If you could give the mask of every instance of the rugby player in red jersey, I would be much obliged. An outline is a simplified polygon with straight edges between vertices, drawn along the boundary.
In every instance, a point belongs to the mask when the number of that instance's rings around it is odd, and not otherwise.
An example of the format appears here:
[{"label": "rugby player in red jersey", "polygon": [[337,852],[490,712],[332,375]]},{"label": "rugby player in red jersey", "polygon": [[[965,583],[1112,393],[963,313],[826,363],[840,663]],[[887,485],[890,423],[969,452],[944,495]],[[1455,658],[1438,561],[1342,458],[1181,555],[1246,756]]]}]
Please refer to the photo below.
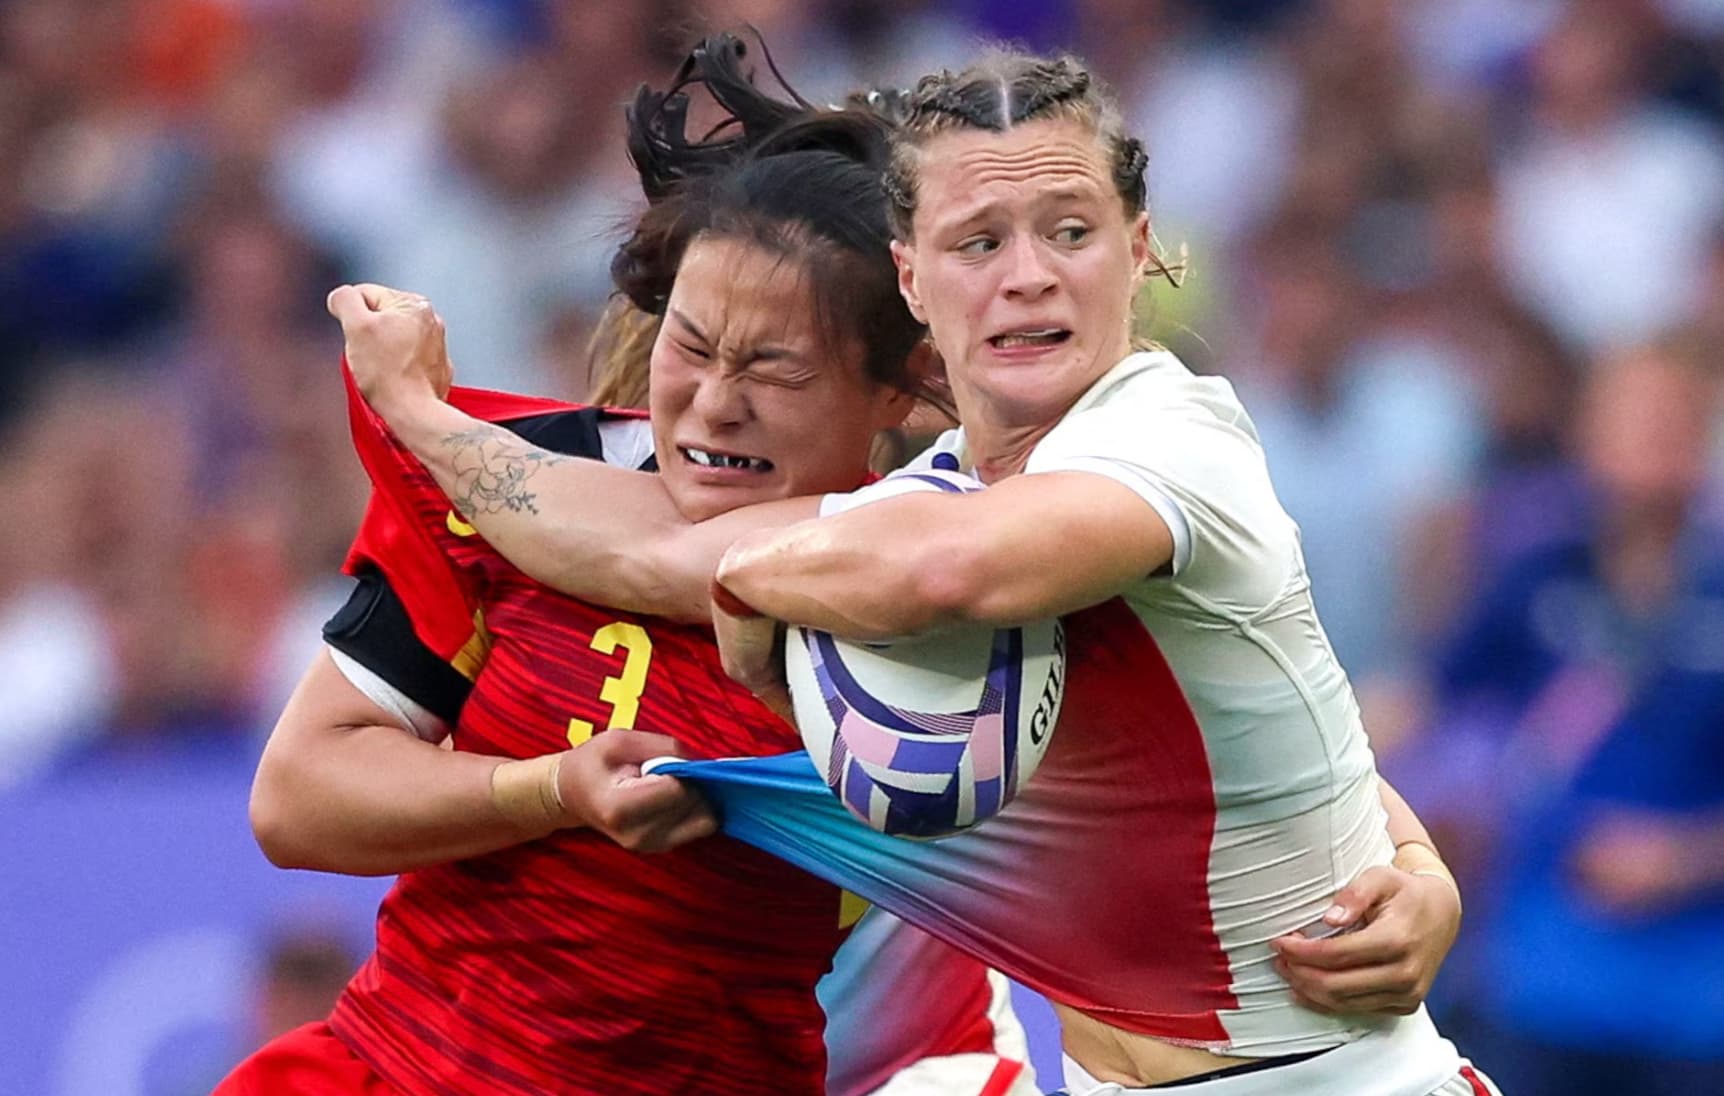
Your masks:
[{"label": "rugby player in red jersey", "polygon": [[[344,993],[325,1029],[299,1032],[242,1064],[220,1092],[352,1091],[352,1070],[406,1093],[607,1093],[810,1094],[824,1092],[823,1017],[813,992],[842,936],[846,911],[840,891],[753,849],[719,837],[651,859],[634,855],[712,832],[703,803],[671,778],[639,777],[637,762],[671,749],[694,758],[796,750],[796,733],[724,676],[708,630],[574,601],[524,577],[457,519],[435,484],[355,394],[351,408],[356,442],[375,489],[349,564],[360,585],[326,629],[328,644],[290,701],[260,765],[252,811],[262,846],[281,865],[402,876],[380,909],[377,949]],[[850,115],[803,128],[790,149],[692,179],[646,214],[618,266],[619,282],[747,358],[754,414],[741,437],[719,438],[735,388],[690,371],[655,386],[653,422],[477,393],[456,394],[464,406],[562,454],[620,460],[632,469],[654,450],[677,463],[664,482],[692,517],[777,497],[851,488],[866,478],[870,440],[912,406],[909,359],[923,332],[897,302],[877,193],[883,137],[873,120]],[[768,475],[741,475],[728,455],[740,446],[771,466]],[[351,289],[332,306],[366,308]],[[657,124],[651,109],[636,114],[636,128]]]},{"label": "rugby player in red jersey", "polygon": [[[571,601],[532,584],[481,542],[365,406],[354,402],[356,436],[379,491],[351,561],[362,585],[329,629],[330,646],[286,712],[260,772],[255,811],[260,838],[279,862],[350,872],[407,871],[381,911],[378,949],[327,1024],[292,1034],[243,1064],[220,1092],[819,1092],[819,1018],[809,993],[845,918],[836,892],[720,840],[650,861],[625,855],[620,847],[661,848],[707,833],[711,820],[673,781],[639,777],[635,764],[676,744],[628,727],[670,728],[688,756],[793,750],[796,739],[722,680],[706,632]],[[655,423],[480,393],[456,393],[456,403],[539,444],[521,464],[476,433],[464,501],[475,517],[489,506],[534,505],[525,481],[561,450],[635,467],[650,450],[676,467],[664,479],[684,516],[709,515],[746,502],[851,486],[862,478],[867,437],[905,410],[903,363],[912,345],[893,311],[873,311],[868,279],[856,279],[842,217],[834,239],[770,202],[819,202],[822,180],[770,174],[741,190],[770,207],[750,222],[719,201],[683,221],[681,241],[639,233],[618,272],[630,295],[711,341],[722,368],[696,366],[682,345],[655,374]],[[993,1050],[985,1015],[979,1024],[951,1024],[917,1054]],[[353,342],[381,301],[349,290],[331,300]],[[813,318],[855,317],[830,344]],[[405,726],[434,741],[453,728],[451,752],[401,733]],[[989,1069],[998,1093],[1029,1078]],[[848,312],[821,308],[839,279]],[[735,437],[735,400],[747,400],[748,428]]]}]

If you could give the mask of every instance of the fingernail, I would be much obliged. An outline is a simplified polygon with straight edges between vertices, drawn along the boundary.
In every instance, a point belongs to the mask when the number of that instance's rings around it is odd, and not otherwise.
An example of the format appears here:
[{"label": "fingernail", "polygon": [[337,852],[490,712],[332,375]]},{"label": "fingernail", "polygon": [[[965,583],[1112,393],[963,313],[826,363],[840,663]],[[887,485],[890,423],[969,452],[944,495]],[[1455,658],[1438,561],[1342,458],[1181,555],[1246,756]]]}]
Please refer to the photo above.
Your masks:
[{"label": "fingernail", "polygon": [[1347,920],[1347,909],[1339,904],[1334,904],[1326,910],[1322,919],[1329,924],[1339,924]]}]

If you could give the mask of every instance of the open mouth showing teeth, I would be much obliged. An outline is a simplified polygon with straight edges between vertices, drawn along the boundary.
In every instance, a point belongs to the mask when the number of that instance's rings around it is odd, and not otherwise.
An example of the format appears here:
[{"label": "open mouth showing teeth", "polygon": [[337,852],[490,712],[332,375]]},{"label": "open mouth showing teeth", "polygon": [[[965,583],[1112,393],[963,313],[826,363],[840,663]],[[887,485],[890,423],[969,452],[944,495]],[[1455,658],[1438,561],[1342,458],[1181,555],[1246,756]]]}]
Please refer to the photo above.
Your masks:
[{"label": "open mouth showing teeth", "polygon": [[1063,343],[1070,338],[1070,330],[1050,328],[1041,330],[1013,332],[992,337],[988,340],[996,349],[1007,349],[1019,347],[1051,346]]},{"label": "open mouth showing teeth", "polygon": [[739,469],[761,472],[770,472],[775,466],[768,459],[718,453],[687,447],[680,447],[679,452],[690,462],[705,467]]}]

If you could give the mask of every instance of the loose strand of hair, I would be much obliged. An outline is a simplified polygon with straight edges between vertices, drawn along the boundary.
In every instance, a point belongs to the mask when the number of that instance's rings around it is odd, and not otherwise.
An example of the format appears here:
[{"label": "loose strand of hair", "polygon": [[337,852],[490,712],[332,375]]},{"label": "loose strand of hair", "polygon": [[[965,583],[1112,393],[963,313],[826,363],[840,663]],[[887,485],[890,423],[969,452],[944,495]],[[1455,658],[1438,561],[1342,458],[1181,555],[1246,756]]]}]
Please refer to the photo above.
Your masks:
[{"label": "loose strand of hair", "polygon": [[643,409],[648,406],[651,354],[661,323],[660,318],[637,308],[620,292],[614,295],[588,341],[587,355],[590,384],[587,403],[598,406]]}]

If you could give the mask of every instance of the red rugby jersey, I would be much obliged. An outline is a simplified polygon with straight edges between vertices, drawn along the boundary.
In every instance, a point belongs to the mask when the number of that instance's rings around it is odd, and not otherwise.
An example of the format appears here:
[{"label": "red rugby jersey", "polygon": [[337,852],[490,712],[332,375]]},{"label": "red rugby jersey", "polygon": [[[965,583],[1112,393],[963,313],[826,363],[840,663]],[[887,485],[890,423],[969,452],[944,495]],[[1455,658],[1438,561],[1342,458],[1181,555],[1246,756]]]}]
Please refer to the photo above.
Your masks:
[{"label": "red rugby jersey", "polygon": [[[379,909],[376,951],[347,988],[330,1019],[336,1034],[389,1081],[407,1094],[814,1094],[823,1091],[822,1015],[813,992],[842,936],[840,892],[775,858],[720,836],[657,857],[632,854],[591,831],[566,831],[537,842],[402,875]],[[672,734],[695,758],[776,753],[801,748],[797,734],[723,674],[709,631],[581,603],[529,580],[458,520],[428,474],[349,387],[355,441],[375,491],[346,569],[369,578],[326,631],[331,642],[416,700],[453,720],[456,749],[520,758],[547,754],[615,726]],[[459,389],[451,401],[557,450],[599,458],[598,411]]]}]

